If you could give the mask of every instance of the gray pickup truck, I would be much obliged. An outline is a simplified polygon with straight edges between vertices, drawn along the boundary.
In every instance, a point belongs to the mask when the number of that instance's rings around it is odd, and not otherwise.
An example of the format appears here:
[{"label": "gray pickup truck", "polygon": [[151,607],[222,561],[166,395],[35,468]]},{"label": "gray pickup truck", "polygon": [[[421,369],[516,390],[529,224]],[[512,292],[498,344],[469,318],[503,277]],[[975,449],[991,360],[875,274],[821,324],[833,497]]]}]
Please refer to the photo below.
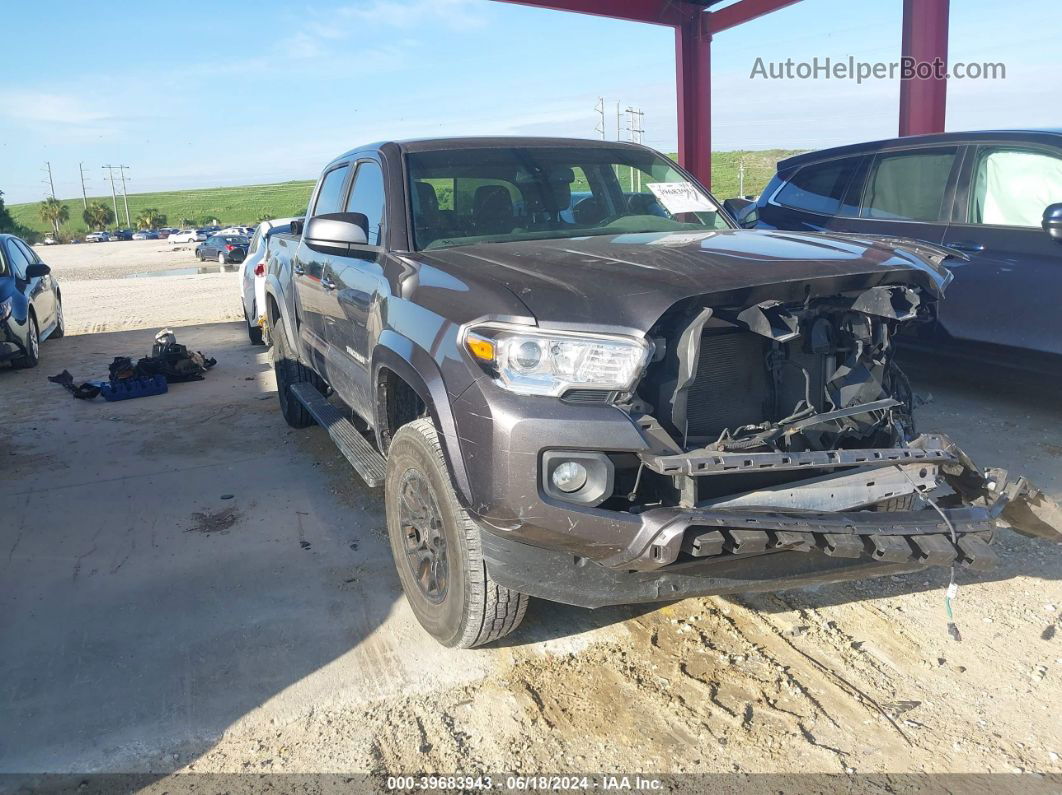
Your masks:
[{"label": "gray pickup truck", "polygon": [[641,145],[534,138],[469,138],[379,143],[355,149],[328,163],[313,193],[306,219],[272,244],[265,287],[280,406],[290,426],[323,425],[366,483],[383,486],[390,544],[405,593],[423,627],[444,645],[470,647],[503,637],[520,623],[530,596],[588,607],[790,587],[892,574],[934,565],[982,568],[992,564],[991,541],[1001,519],[1020,531],[1057,540],[1058,506],[1023,479],[976,466],[951,439],[914,429],[911,386],[894,359],[893,339],[903,326],[927,318],[952,277],[943,263],[953,252],[913,243],[826,234],[739,230],[703,187],[667,158]]}]

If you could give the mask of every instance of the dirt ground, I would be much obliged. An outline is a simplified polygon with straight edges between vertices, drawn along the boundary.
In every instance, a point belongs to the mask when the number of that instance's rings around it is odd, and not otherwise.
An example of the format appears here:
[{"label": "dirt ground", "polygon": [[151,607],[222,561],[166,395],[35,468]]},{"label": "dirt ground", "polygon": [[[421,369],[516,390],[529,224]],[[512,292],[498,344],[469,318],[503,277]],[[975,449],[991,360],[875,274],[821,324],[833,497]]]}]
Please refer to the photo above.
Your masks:
[{"label": "dirt ground", "polygon": [[[361,486],[320,429],[290,430],[279,416],[267,353],[249,345],[240,321],[235,274],[129,278],[129,273],[195,265],[190,256],[149,241],[41,249],[63,285],[70,336],[42,345],[42,365],[34,371],[0,370],[0,638],[0,772],[591,772],[1062,772],[1062,549],[1001,532],[999,569],[985,574],[960,573],[955,615],[963,640],[950,639],[945,627],[945,570],[776,594],[588,611],[535,601],[522,628],[495,647],[472,651],[442,650],[421,631],[402,597],[387,547],[380,494]],[[917,360],[910,369],[923,405],[919,427],[952,433],[978,461],[1025,473],[1056,498],[1062,498],[1062,430],[1057,381],[1042,375],[978,377],[967,365]],[[77,378],[102,377],[113,355],[146,353],[156,328],[173,326],[179,340],[220,360],[204,382],[173,386],[167,395],[115,404],[76,402],[44,377],[68,368]]]}]

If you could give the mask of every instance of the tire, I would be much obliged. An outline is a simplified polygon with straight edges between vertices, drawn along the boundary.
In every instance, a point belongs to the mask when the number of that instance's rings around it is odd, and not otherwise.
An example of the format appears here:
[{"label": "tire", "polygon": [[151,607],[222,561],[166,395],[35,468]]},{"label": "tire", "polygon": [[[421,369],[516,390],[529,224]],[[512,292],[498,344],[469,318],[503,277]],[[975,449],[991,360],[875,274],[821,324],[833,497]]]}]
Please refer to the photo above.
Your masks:
[{"label": "tire", "polygon": [[263,330],[261,326],[252,323],[245,311],[245,319],[249,340],[252,345],[263,345]]},{"label": "tire", "polygon": [[219,252],[217,259],[218,263],[222,265],[228,264],[225,253]]},{"label": "tire", "polygon": [[204,262],[204,258],[202,252],[198,247],[195,251],[196,258],[201,262]]},{"label": "tire", "polygon": [[282,319],[278,318],[276,322],[275,344],[273,348],[273,359],[278,391],[278,398],[282,414],[288,425],[294,428],[304,428],[312,425],[316,422],[306,409],[289,391],[290,386],[299,383],[310,383],[321,392],[325,392],[325,384],[319,376],[300,362],[288,349]]},{"label": "tire", "polygon": [[[385,500],[388,534],[395,563],[405,594],[421,626],[443,646],[470,649],[506,636],[519,626],[526,612],[529,597],[495,583],[488,574],[482,555],[479,527],[459,504],[449,476],[437,433],[431,419],[418,419],[399,428],[388,449]],[[281,344],[279,332],[275,344]]]},{"label": "tire", "polygon": [[65,336],[65,317],[63,311],[61,297],[56,295],[56,325],[49,338],[52,339],[58,339]]},{"label": "tire", "polygon": [[26,369],[36,367],[39,363],[39,348],[40,344],[39,331],[35,316],[31,312],[28,319],[27,342],[27,354],[21,357],[12,360],[12,366],[19,369]]}]

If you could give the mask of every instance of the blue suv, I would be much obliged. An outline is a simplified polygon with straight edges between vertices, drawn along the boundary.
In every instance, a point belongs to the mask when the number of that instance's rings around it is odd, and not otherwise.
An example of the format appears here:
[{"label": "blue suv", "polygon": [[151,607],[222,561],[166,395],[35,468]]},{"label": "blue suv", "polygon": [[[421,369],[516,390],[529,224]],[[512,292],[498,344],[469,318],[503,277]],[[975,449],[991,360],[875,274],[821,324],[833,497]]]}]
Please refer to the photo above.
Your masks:
[{"label": "blue suv", "polygon": [[985,131],[917,136],[845,146],[798,155],[779,162],[777,172],[757,201],[739,209],[738,221],[747,228],[843,232],[910,238],[948,247],[967,258],[948,261],[955,278],[940,309],[938,329],[953,339],[1062,355],[1062,135],[1062,130],[1044,131]]}]

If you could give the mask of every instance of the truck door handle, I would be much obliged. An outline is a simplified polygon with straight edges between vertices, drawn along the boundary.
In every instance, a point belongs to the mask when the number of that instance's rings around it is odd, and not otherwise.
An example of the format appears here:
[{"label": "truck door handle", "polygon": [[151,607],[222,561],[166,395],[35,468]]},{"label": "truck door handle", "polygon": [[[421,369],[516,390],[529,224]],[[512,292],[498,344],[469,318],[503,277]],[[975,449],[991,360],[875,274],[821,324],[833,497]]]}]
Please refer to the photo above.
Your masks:
[{"label": "truck door handle", "polygon": [[332,280],[330,276],[324,275],[321,280],[321,285],[323,289],[328,290],[332,290],[336,288],[336,283]]},{"label": "truck door handle", "polygon": [[958,241],[960,242],[949,243],[946,247],[957,251],[969,253],[976,253],[984,251],[985,247],[984,245],[973,241]]},{"label": "truck door handle", "polygon": [[298,263],[293,264],[293,272],[297,275],[304,275],[305,271],[304,267]]}]

